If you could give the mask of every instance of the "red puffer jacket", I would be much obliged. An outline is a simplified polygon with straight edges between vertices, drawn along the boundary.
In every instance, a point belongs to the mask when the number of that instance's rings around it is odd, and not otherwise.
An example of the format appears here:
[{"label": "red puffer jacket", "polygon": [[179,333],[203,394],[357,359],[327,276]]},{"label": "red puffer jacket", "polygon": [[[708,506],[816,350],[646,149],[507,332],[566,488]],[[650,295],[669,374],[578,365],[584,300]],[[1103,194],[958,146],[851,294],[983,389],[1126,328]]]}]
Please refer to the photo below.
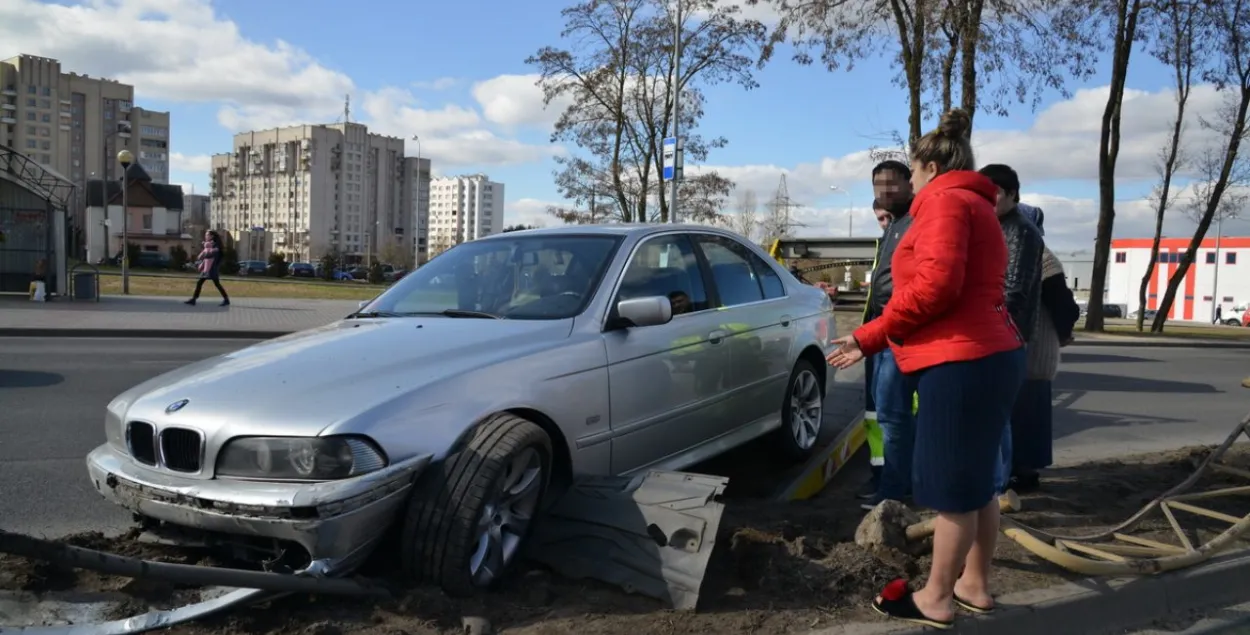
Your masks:
[{"label": "red puffer jacket", "polygon": [[937,176],[918,193],[911,206],[912,224],[896,249],[892,261],[895,290],[881,317],[857,329],[853,334],[866,356],[891,347],[901,372],[911,373],[946,362],[972,360],[1025,345],[1006,310],[1004,291],[1007,250],[1001,228],[993,207],[998,188],[986,177],[971,171],[953,171]]}]

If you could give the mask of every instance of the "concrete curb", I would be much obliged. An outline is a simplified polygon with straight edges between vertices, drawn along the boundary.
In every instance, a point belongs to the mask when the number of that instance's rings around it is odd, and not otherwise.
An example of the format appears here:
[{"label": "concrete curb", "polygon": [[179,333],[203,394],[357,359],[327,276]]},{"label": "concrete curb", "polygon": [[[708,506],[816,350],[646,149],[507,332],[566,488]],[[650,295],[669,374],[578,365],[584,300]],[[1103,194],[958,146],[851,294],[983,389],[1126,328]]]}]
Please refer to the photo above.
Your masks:
[{"label": "concrete curb", "polygon": [[1187,341],[1183,340],[1173,341],[1141,341],[1137,339],[1120,339],[1113,336],[1105,339],[1078,339],[1069,346],[1131,347],[1150,348],[1186,348],[1209,349],[1230,349],[1235,350],[1250,349],[1250,341],[1223,341],[1201,340]]},{"label": "concrete curb", "polygon": [[272,339],[290,334],[295,331],[242,330],[170,329],[64,328],[0,328],[0,337],[39,337],[50,338],[54,337],[75,338],[135,338],[204,339]]},{"label": "concrete curb", "polygon": [[[1219,557],[1193,568],[1147,577],[1108,579],[1091,578],[1084,581],[1007,595],[999,599],[1000,609],[988,616],[973,618],[961,614],[955,632],[967,635],[1049,635],[1072,633],[1087,635],[1122,633],[1129,629],[1149,627],[1152,622],[1190,617],[1191,612],[1224,607],[1244,602],[1250,594],[1250,552],[1245,550]],[[889,633],[893,635],[918,635],[932,633],[930,629],[885,621],[844,625],[810,632],[809,635],[870,635]]]}]

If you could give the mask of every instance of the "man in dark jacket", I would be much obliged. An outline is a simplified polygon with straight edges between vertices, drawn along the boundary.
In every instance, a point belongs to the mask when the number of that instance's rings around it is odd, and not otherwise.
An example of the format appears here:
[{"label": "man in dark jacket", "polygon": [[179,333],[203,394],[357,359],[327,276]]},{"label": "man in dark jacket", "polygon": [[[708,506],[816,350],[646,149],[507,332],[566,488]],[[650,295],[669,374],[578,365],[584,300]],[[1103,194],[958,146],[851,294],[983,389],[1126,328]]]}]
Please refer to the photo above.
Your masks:
[{"label": "man in dark jacket", "polygon": [[[866,370],[866,381],[873,398],[876,420],[881,429],[884,459],[877,491],[862,504],[865,509],[871,509],[884,500],[903,500],[910,494],[912,455],[915,431],[912,396],[890,350],[886,350],[874,356]],[[865,323],[881,316],[892,295],[893,285],[891,261],[895,250],[912,221],[909,211],[913,196],[909,167],[900,161],[888,160],[877,164],[871,172],[875,202],[889,212],[892,218],[878,244],[876,260],[872,274],[864,319]]]},{"label": "man in dark jacket", "polygon": [[[1032,336],[1038,312],[1041,308],[1041,280],[1044,240],[1040,231],[1019,209],[1019,179],[1015,171],[1007,165],[993,163],[979,170],[999,187],[996,209],[1001,224],[1008,252],[1008,263],[1005,275],[1005,289],[1006,308],[1024,342],[1028,342]],[[996,474],[996,485],[1001,494],[1008,489],[1012,463],[1012,446],[1011,427],[1007,426],[1002,443],[1002,461]]]}]

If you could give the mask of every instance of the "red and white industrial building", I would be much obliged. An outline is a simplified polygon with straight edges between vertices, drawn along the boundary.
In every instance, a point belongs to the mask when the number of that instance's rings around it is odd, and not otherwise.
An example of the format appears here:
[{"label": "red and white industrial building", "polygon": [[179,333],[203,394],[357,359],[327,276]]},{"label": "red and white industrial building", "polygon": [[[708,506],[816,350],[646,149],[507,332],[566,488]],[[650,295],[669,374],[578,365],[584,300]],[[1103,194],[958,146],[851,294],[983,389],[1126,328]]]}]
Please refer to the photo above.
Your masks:
[{"label": "red and white industrial building", "polygon": [[[1222,318],[1239,317],[1250,300],[1250,237],[1205,238],[1177,294],[1169,315],[1172,320],[1212,322],[1217,297],[1222,310]],[[1152,238],[1129,238],[1112,240],[1105,304],[1121,304],[1127,317],[1138,310],[1140,285],[1150,259]],[[1146,310],[1157,310],[1166,291],[1169,278],[1175,273],[1191,239],[1187,238],[1162,238],[1154,274],[1148,285]]]}]

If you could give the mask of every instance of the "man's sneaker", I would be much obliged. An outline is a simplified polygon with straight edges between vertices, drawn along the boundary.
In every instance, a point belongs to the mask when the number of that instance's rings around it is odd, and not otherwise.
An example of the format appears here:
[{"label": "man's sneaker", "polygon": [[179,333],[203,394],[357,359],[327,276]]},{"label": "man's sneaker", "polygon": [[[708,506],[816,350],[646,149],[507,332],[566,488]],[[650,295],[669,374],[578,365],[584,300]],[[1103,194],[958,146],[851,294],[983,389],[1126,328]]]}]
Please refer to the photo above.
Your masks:
[{"label": "man's sneaker", "polygon": [[871,466],[871,475],[869,481],[856,493],[855,497],[860,500],[869,500],[876,497],[880,482],[881,470],[881,466]]},{"label": "man's sneaker", "polygon": [[876,498],[878,489],[876,481],[869,481],[855,494],[855,498],[859,500],[871,500]]}]

